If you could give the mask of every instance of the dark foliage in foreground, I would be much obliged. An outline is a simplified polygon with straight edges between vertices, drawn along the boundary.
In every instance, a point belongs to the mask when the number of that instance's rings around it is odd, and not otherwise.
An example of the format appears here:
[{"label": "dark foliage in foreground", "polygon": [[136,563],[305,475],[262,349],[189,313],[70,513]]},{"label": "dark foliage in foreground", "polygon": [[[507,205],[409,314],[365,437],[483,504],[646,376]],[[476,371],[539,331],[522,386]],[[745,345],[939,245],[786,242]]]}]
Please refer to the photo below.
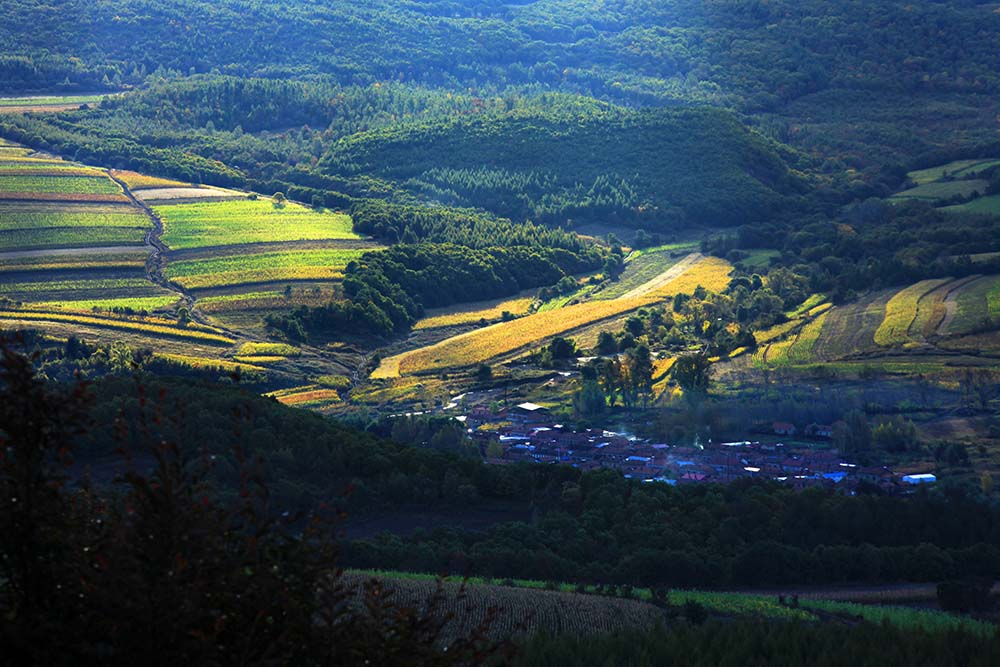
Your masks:
[{"label": "dark foliage in foreground", "polygon": [[0,503],[0,582],[0,646],[7,664],[281,664],[480,665],[499,650],[484,638],[485,626],[468,637],[445,643],[440,634],[449,617],[439,612],[443,592],[439,589],[420,610],[388,604],[382,586],[372,581],[359,592],[341,582],[329,510],[309,516],[273,518],[266,489],[240,451],[239,501],[230,508],[217,502],[206,483],[208,456],[196,461],[185,456],[175,444],[157,438],[162,396],[150,401],[138,385],[142,416],[135,425],[155,463],[149,475],[130,465],[112,490],[71,484],[65,473],[74,437],[85,428],[85,387],[57,388],[36,380],[30,359],[3,346],[0,364]]}]

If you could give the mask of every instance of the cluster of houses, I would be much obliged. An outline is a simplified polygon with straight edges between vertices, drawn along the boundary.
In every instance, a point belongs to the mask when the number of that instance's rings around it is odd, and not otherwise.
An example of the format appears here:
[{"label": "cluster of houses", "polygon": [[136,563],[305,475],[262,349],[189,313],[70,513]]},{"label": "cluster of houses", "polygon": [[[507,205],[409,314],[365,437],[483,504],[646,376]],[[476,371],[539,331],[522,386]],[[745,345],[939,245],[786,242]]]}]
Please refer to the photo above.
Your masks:
[{"label": "cluster of houses", "polygon": [[[885,467],[863,467],[844,460],[836,450],[769,442],[744,441],[708,444],[704,446],[674,446],[664,443],[656,443],[601,429],[573,430],[553,421],[547,408],[531,403],[522,404],[496,413],[485,407],[478,407],[461,417],[489,463],[500,464],[521,462],[570,465],[584,470],[606,468],[618,470],[627,478],[668,484],[727,483],[746,478],[762,478],[776,480],[797,488],[820,487],[853,492],[862,483],[873,485],[888,493],[901,492],[916,485],[935,482],[932,474],[900,475]],[[813,438],[829,438],[833,429],[820,425],[811,425],[808,430]],[[793,425],[776,423],[773,430],[777,435],[793,436],[796,432]]]}]

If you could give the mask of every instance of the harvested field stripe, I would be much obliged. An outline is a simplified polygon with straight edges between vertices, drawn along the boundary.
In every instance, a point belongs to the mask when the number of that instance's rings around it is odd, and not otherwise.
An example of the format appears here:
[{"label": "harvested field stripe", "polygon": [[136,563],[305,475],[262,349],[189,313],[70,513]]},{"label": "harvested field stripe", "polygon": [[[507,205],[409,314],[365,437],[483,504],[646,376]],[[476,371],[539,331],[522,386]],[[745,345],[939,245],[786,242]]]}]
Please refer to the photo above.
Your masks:
[{"label": "harvested field stripe", "polygon": [[195,340],[215,344],[229,345],[235,343],[234,339],[217,334],[172,327],[125,320],[116,320],[80,315],[73,315],[61,313],[48,313],[25,311],[0,311],[0,319],[19,321],[47,321],[95,326],[134,332]]},{"label": "harvested field stripe", "polygon": [[884,318],[881,324],[874,334],[874,340],[877,345],[884,346],[902,345],[911,342],[908,332],[917,315],[919,301],[926,295],[950,281],[950,278],[942,279],[923,280],[899,291],[888,301]]},{"label": "harvested field stripe", "polygon": [[787,355],[788,360],[793,363],[807,363],[813,360],[813,349],[829,314],[829,310],[827,309],[802,328],[789,349]]},{"label": "harvested field stripe", "polygon": [[947,316],[949,299],[966,285],[977,280],[979,276],[971,276],[948,282],[929,292],[919,299],[917,306],[917,314],[909,329],[909,336],[916,340],[923,340],[936,334]]},{"label": "harvested field stripe", "polygon": [[535,299],[531,297],[523,297],[495,302],[482,302],[475,304],[466,304],[462,307],[458,307],[433,311],[426,317],[418,321],[413,328],[417,330],[476,323],[484,319],[488,321],[501,318],[505,311],[515,316],[523,315],[528,311]]},{"label": "harvested field stripe", "polygon": [[265,372],[268,370],[262,367],[244,363],[236,363],[227,360],[168,353],[155,353],[154,356],[197,369],[216,368],[229,372],[242,371],[249,371]]}]

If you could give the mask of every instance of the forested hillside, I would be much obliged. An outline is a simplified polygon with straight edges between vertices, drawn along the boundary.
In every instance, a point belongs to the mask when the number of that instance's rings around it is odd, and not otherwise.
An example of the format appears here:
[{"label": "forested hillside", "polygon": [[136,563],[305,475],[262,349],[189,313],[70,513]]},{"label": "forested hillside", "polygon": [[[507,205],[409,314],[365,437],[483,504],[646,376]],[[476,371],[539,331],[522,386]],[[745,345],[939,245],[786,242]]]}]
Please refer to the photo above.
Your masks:
[{"label": "forested hillside", "polygon": [[353,135],[336,143],[318,167],[333,174],[355,175],[368,173],[402,182],[404,187],[424,197],[455,205],[477,205],[514,220],[528,219],[550,224],[594,220],[625,222],[664,231],[692,224],[724,225],[776,215],[788,208],[788,195],[806,185],[789,174],[783,162],[761,138],[748,133],[732,115],[719,111],[697,110],[630,112],[609,107],[606,111],[574,114],[519,113],[405,126]]}]

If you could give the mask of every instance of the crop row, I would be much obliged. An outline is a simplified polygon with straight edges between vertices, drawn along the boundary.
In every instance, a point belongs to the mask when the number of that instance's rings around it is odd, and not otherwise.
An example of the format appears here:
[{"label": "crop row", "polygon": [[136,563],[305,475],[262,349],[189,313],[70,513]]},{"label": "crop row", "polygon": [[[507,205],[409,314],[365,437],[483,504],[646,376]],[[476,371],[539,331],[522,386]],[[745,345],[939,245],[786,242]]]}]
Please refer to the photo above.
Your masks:
[{"label": "crop row", "polygon": [[314,407],[339,403],[341,402],[340,396],[338,391],[334,389],[328,389],[316,388],[277,396],[276,400],[285,405],[299,407]]},{"label": "crop row", "polygon": [[50,248],[140,245],[145,241],[145,229],[138,227],[134,228],[120,227],[83,227],[81,228],[61,228],[0,230],[0,249],[6,250],[22,248]]},{"label": "crop row", "polygon": [[250,253],[214,257],[206,259],[186,260],[171,262],[167,269],[167,275],[172,278],[203,275],[217,273],[266,271],[277,268],[322,268],[342,270],[351,261],[358,259],[363,251],[354,249],[304,249],[296,252]]},{"label": "crop row", "polygon": [[193,187],[187,184],[172,180],[147,175],[125,170],[111,170],[111,174],[117,179],[123,182],[130,190],[137,190],[153,188]]},{"label": "crop row", "polygon": [[0,200],[21,201],[55,202],[98,203],[129,203],[128,198],[122,193],[88,193],[66,192],[31,192],[7,191],[0,189]]},{"label": "crop row", "polygon": [[163,221],[165,230],[163,240],[168,247],[176,249],[264,242],[307,240],[350,239],[359,238],[352,230],[351,220],[348,215],[317,211],[289,202],[280,207],[267,200],[237,200],[233,201],[215,201],[169,205],[155,205],[154,209]]},{"label": "crop row", "polygon": [[250,364],[234,362],[223,359],[168,353],[156,353],[155,356],[196,369],[219,369],[230,373],[238,371],[243,372],[247,371],[262,372],[266,372],[268,369]]},{"label": "crop row", "polygon": [[68,255],[61,254],[34,255],[23,257],[6,257],[0,260],[0,273],[31,271],[47,271],[109,269],[138,269],[143,267],[148,256],[148,252],[141,248],[136,248],[135,252],[128,252]]},{"label": "crop row", "polygon": [[249,285],[287,281],[332,281],[339,280],[344,276],[341,272],[329,267],[305,267],[275,267],[266,269],[205,274],[179,277],[173,280],[186,289],[196,290],[241,285]]},{"label": "crop row", "polygon": [[[444,582],[443,587],[444,598],[437,610],[447,622],[444,626],[442,639],[446,641],[465,636],[488,617],[492,617],[488,631],[491,637],[504,639],[541,632],[585,636],[631,629],[650,629],[663,617],[656,607],[640,601],[545,590],[523,590],[519,588],[476,583],[464,587],[458,582]],[[435,579],[381,578],[384,597],[399,605],[419,607],[438,589]],[[352,581],[359,597],[366,576],[347,572],[344,576],[345,583]]]},{"label": "crop row", "polygon": [[315,287],[306,290],[293,290],[292,294],[288,296],[279,291],[268,291],[198,297],[198,308],[205,313],[217,313],[250,310],[262,310],[287,309],[293,306],[304,305],[319,305],[328,301],[332,297],[332,292]]},{"label": "crop row", "polygon": [[101,299],[70,300],[48,301],[33,303],[31,308],[72,310],[79,311],[98,311],[118,309],[130,309],[134,311],[151,311],[172,306],[178,302],[179,297],[175,294],[170,294],[159,296],[109,298]]},{"label": "crop row", "polygon": [[0,311],[0,319],[19,321],[43,321],[61,322],[121,330],[145,334],[158,335],[191,340],[208,343],[228,345],[234,343],[233,339],[219,334],[173,326],[149,323],[141,321],[95,317],[95,316],[60,313],[25,311]]},{"label": "crop row", "polygon": [[16,294],[35,294],[57,292],[107,291],[116,290],[137,290],[154,288],[153,284],[143,277],[134,278],[105,278],[78,280],[60,280],[29,282],[11,283],[0,282],[0,296]]},{"label": "crop row", "polygon": [[884,346],[902,345],[911,342],[909,331],[911,325],[917,316],[918,304],[923,297],[951,280],[949,279],[933,279],[918,282],[897,292],[887,303],[884,318],[874,335],[874,340],[877,345]]},{"label": "crop row", "polygon": [[239,347],[238,354],[244,356],[275,356],[288,357],[301,355],[300,349],[286,343],[258,342],[247,342]]},{"label": "crop row", "polygon": [[0,203],[0,220],[4,221],[3,230],[22,229],[93,227],[112,227],[149,228],[150,219],[134,206],[116,205],[102,206],[98,205],[48,204],[23,203]]},{"label": "crop row", "polygon": [[4,164],[0,163],[0,176],[15,176],[52,178],[67,177],[85,177],[100,176],[101,172],[97,169],[69,164],[25,163]]},{"label": "crop row", "polygon": [[120,187],[104,174],[92,176],[81,176],[61,177],[30,175],[0,175],[0,192],[21,193],[61,193],[84,194],[121,194]]}]

